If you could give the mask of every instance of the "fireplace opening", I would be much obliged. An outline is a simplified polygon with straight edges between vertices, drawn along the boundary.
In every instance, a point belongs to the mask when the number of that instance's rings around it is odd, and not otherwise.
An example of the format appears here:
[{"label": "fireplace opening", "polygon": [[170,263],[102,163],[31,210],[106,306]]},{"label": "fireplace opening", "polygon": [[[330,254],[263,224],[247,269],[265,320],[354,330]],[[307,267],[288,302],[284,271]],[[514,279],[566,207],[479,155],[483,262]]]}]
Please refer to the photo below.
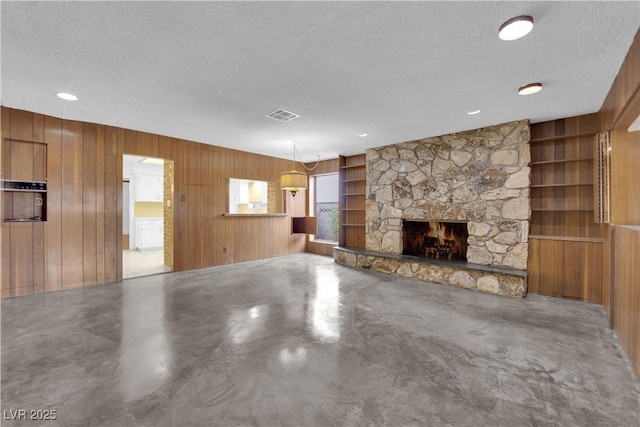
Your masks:
[{"label": "fireplace opening", "polygon": [[468,232],[466,223],[462,222],[418,221],[403,220],[403,254],[440,259],[466,261],[467,244]]}]

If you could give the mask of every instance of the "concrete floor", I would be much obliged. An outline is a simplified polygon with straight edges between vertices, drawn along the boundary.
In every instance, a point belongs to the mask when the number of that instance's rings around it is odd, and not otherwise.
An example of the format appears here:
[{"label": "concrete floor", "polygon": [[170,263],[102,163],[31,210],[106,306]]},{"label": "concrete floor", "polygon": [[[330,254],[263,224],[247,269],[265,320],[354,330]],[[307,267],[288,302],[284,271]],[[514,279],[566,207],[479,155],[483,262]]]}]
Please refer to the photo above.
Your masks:
[{"label": "concrete floor", "polygon": [[[350,269],[333,263],[332,259],[303,253],[291,256],[180,273],[171,273],[127,280],[118,284],[2,300],[2,393],[3,425],[89,426],[336,425],[505,426],[638,426],[640,389],[600,306],[536,296],[517,300]],[[18,410],[55,409],[57,420],[39,423],[5,420]]]}]

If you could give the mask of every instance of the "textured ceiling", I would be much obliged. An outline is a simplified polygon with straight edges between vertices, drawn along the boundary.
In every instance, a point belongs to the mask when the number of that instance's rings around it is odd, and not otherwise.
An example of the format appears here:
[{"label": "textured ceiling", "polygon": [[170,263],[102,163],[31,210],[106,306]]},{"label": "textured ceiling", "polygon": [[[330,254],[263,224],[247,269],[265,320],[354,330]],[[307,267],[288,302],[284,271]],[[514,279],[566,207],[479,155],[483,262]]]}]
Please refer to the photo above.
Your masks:
[{"label": "textured ceiling", "polygon": [[[367,148],[526,118],[534,122],[598,111],[623,61],[640,23],[640,2],[105,2],[1,2],[1,104],[60,117],[118,126],[290,159],[294,139],[305,161],[361,153]],[[534,16],[535,27],[527,37],[510,43],[496,37],[499,24],[521,13]],[[300,114],[300,118],[283,124],[264,116],[279,107]],[[535,81],[545,84],[542,93],[525,97],[517,95],[517,87]],[[73,104],[54,97],[57,91],[74,92],[80,99]],[[466,112],[480,108],[482,113],[470,117]]]}]

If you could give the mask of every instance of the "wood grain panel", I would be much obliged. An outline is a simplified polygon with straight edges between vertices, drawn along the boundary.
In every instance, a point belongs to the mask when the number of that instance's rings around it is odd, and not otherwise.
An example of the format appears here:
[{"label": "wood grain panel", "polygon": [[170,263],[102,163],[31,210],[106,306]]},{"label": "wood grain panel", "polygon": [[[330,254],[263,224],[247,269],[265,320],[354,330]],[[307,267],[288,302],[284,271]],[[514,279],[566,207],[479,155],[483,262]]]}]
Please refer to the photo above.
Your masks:
[{"label": "wood grain panel", "polygon": [[636,34],[633,42],[603,104],[601,110],[603,121],[603,130],[612,130],[620,127],[620,121],[625,114],[630,104],[636,97],[640,88],[640,30]]},{"label": "wood grain panel", "polygon": [[83,206],[83,148],[82,143],[83,123],[74,121],[63,121],[62,142],[62,150],[64,154],[62,158],[62,203],[64,211],[62,218],[62,253],[63,267],[62,271],[63,285],[65,289],[83,286],[83,216],[82,212]]},{"label": "wood grain panel", "polygon": [[1,286],[1,297],[4,298],[11,296],[11,283],[12,285],[11,276],[11,257],[12,253],[11,242],[11,229],[9,225],[2,224],[0,228],[2,235],[1,243],[2,247],[2,273],[1,277],[2,281]]},{"label": "wood grain panel", "polygon": [[9,138],[14,140],[33,141],[34,135],[33,129],[34,121],[34,113],[20,110],[12,110],[10,116],[10,125]]},{"label": "wood grain panel", "polygon": [[[611,134],[612,148],[612,177],[611,181],[612,187],[611,210],[612,222],[618,224],[629,224],[640,225],[640,191],[638,191],[638,183],[640,183],[640,141],[640,132],[628,132],[626,127],[614,130]],[[640,99],[637,103],[640,111]]]},{"label": "wood grain panel", "polygon": [[573,241],[565,241],[553,239],[529,238],[529,255],[528,272],[529,292],[538,294],[575,299],[595,303],[602,303],[602,294],[603,268],[602,264],[603,252],[603,244],[599,242]]},{"label": "wood grain panel", "polygon": [[528,292],[535,293],[540,293],[540,240],[536,239],[529,239],[529,247],[528,270],[528,276],[527,280]]},{"label": "wood grain panel", "polygon": [[97,125],[85,123],[83,129],[82,156],[82,227],[83,249],[83,285],[91,285],[97,283],[97,244],[96,240],[97,236],[97,162]]},{"label": "wood grain panel", "polygon": [[614,314],[613,325],[617,332],[623,347],[630,360],[636,376],[640,376],[640,262],[640,227],[624,226],[616,226],[614,232],[614,252],[615,290],[612,304]]},{"label": "wood grain panel", "polygon": [[118,211],[117,194],[121,189],[121,178],[118,177],[118,162],[123,160],[118,158],[118,143],[119,135],[124,138],[124,133],[113,127],[106,127],[105,130],[104,153],[103,155],[104,163],[104,238],[105,282],[112,282],[118,280],[118,253],[122,248],[118,247],[117,234],[118,230],[117,223],[117,216],[122,214]]},{"label": "wood grain panel", "polygon": [[62,277],[62,216],[63,212],[62,189],[62,120],[46,115],[44,123],[44,140],[47,147],[47,221],[46,228],[47,238],[46,253],[47,263],[46,268],[47,272],[45,290],[52,291],[62,289],[63,282]]},{"label": "wood grain panel", "polygon": [[31,287],[33,292],[34,276],[33,253],[33,223],[25,224],[11,224],[10,231],[10,266],[11,276],[10,281],[12,289],[24,287]]},{"label": "wood grain panel", "polygon": [[95,151],[96,173],[96,191],[95,191],[96,205],[96,283],[106,283],[105,266],[105,214],[104,207],[105,197],[104,193],[105,185],[104,158],[104,146],[105,139],[104,130],[104,126],[98,125],[96,131],[96,147]]},{"label": "wood grain panel", "polygon": [[45,272],[46,268],[45,263],[45,241],[46,237],[45,232],[45,223],[33,223],[32,245],[33,247],[32,263],[33,267],[33,280],[34,292],[44,292],[46,283],[45,276]]}]

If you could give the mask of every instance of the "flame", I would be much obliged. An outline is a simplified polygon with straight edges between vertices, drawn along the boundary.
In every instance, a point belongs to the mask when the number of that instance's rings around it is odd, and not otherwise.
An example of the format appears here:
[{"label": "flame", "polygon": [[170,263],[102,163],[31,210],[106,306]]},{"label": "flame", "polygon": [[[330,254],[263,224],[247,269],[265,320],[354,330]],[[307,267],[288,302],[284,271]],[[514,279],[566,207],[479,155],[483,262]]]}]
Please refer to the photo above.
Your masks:
[{"label": "flame", "polygon": [[431,236],[432,237],[434,237],[438,239],[438,244],[444,244],[444,243],[446,236],[446,226],[444,223],[440,222],[430,222]]}]

